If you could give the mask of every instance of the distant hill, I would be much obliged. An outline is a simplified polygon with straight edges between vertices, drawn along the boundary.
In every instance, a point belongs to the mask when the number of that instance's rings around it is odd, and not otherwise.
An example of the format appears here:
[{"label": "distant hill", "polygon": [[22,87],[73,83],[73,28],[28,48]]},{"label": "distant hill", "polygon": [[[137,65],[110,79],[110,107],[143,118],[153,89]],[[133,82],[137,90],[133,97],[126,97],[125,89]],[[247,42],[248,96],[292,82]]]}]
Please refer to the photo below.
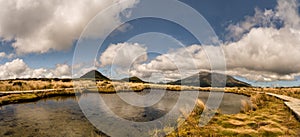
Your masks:
[{"label": "distant hill", "polygon": [[110,81],[110,79],[103,75],[98,71],[97,70],[93,70],[89,72],[80,77],[80,78],[89,79],[94,79],[95,77],[95,80],[103,81],[106,80]]},{"label": "distant hill", "polygon": [[133,77],[121,79],[121,81],[127,82],[140,83],[149,83],[147,82],[146,82],[135,76]]},{"label": "distant hill", "polygon": [[[181,80],[179,80],[172,82],[168,83],[168,84],[177,85],[181,85],[196,86],[207,87],[211,87],[211,77],[213,73],[216,78],[216,83],[220,83],[223,81],[221,81],[224,77],[227,78],[226,81],[226,87],[251,87],[251,85],[247,83],[240,81],[236,79],[231,76],[217,73],[201,72],[199,73]],[[217,87],[219,87],[218,85]]]}]

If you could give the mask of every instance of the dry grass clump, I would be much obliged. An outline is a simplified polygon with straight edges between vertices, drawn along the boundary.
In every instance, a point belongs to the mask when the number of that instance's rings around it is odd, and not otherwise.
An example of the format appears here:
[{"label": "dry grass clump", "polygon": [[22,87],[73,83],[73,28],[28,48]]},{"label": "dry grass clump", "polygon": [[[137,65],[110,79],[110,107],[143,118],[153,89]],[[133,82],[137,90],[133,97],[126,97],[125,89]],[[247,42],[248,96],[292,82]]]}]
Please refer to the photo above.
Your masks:
[{"label": "dry grass clump", "polygon": [[126,91],[131,91],[138,92],[143,90],[149,87],[146,87],[148,86],[142,83],[123,82],[116,82],[104,81],[101,81],[97,82],[97,88],[99,92],[104,93],[112,93]]},{"label": "dry grass clump", "polygon": [[73,82],[69,82],[57,81],[59,82],[54,82],[53,85],[54,90],[55,89],[68,88],[73,88]]},{"label": "dry grass clump", "polygon": [[205,108],[205,104],[203,103],[204,102],[199,99],[197,99],[195,107],[192,113],[192,115],[200,115],[203,111]]},{"label": "dry grass clump", "polygon": [[241,111],[242,113],[246,113],[252,111],[253,109],[252,103],[246,100],[241,100]]},{"label": "dry grass clump", "polygon": [[102,93],[111,93],[125,91],[133,91],[137,92],[141,91],[145,89],[157,89],[174,91],[191,90],[199,91],[199,87],[186,86],[172,85],[150,84],[152,83],[140,83],[126,82],[108,81],[98,81],[97,84],[98,91]]},{"label": "dry grass clump", "polygon": [[1,91],[13,91],[28,90],[45,89],[51,89],[53,85],[49,82],[43,81],[27,81],[18,80],[11,82],[12,81],[7,81],[3,82],[3,83],[0,88]]},{"label": "dry grass clump", "polygon": [[50,89],[70,88],[74,87],[73,86],[73,82],[66,82],[50,80],[49,81],[37,80],[8,80],[6,81],[1,81],[0,91],[15,91],[32,90]]},{"label": "dry grass clump", "polygon": [[241,100],[241,112],[246,113],[250,111],[251,110],[251,106],[249,104],[247,100]]},{"label": "dry grass clump", "polygon": [[[156,130],[150,133],[151,136],[191,136],[193,132],[197,132],[200,128],[198,125],[200,115],[203,111],[205,109],[205,105],[202,101],[198,99],[196,102],[195,108],[193,110],[190,114],[184,109],[186,108],[181,108],[180,110],[182,117],[178,119],[178,123],[183,125],[180,126],[176,128],[178,129],[174,129],[174,127],[166,127],[162,130]],[[169,131],[173,131],[173,132],[170,133],[171,132]],[[169,132],[170,134],[168,135],[167,135]]]},{"label": "dry grass clump", "polygon": [[175,85],[168,85],[166,88],[166,90],[177,91],[181,91],[181,89],[182,91],[181,86]]},{"label": "dry grass clump", "polygon": [[84,88],[89,89],[87,88],[95,87],[96,86],[96,82],[92,80],[76,80],[74,81],[73,82],[75,87],[73,88]]}]

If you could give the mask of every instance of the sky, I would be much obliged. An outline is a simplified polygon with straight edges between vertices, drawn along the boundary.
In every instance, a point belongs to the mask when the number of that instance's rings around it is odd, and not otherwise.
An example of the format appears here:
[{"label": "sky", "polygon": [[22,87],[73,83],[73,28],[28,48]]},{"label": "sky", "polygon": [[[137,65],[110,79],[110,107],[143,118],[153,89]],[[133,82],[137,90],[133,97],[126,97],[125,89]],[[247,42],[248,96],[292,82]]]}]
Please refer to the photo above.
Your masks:
[{"label": "sky", "polygon": [[[203,47],[214,50],[216,46],[202,43],[186,28],[180,24],[165,19],[150,17],[140,18],[123,23],[123,19],[135,15],[134,9],[148,2],[144,0],[96,0],[87,2],[83,0],[74,1],[68,0],[54,0],[50,1],[34,0],[0,0],[0,79],[38,77],[57,77],[61,78],[78,77],[90,70],[97,69],[106,76],[115,79],[131,76],[137,76],[145,80],[155,82],[175,80],[192,75],[200,71],[210,71],[210,61]],[[188,5],[205,18],[218,38],[218,47],[222,48],[226,62],[226,74],[231,75],[240,80],[248,82],[255,86],[300,86],[300,65],[297,61],[300,57],[300,19],[299,0],[229,0],[225,1],[217,0],[179,0],[184,4]],[[79,53],[77,45],[84,31],[90,31],[90,43],[98,44],[99,39],[103,39],[102,45],[98,45],[97,55],[89,55],[88,49],[82,59],[96,56],[93,62],[89,64],[74,62],[74,53]],[[181,19],[180,13],[185,14],[185,11],[178,11],[169,5],[162,2],[159,6],[165,6],[165,11],[175,11],[171,16]],[[91,25],[95,16],[101,14],[100,19],[91,31],[87,29],[87,25]],[[192,16],[186,22],[191,23],[196,22]],[[119,24],[123,24],[116,28],[112,28]],[[103,35],[109,32],[108,37]],[[113,4],[114,8],[108,9]],[[203,24],[198,24],[200,29]]]}]

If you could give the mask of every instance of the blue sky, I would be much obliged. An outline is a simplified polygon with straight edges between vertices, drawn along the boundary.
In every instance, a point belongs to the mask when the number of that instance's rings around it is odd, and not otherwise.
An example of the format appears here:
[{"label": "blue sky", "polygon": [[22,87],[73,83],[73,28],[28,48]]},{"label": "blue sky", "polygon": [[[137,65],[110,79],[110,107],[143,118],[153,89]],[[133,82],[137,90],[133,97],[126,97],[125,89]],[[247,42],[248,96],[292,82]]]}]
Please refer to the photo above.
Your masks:
[{"label": "blue sky", "polygon": [[246,0],[242,1],[238,0],[228,0],[224,1],[216,0],[182,0],[182,1],[195,9],[205,17],[206,19],[211,25],[217,34],[220,39],[225,40],[226,31],[226,27],[230,24],[234,24],[238,22],[239,22],[245,18],[245,16],[249,16],[254,15],[255,11],[254,9],[256,8],[265,9],[274,9],[278,1],[274,0]]},{"label": "blue sky", "polygon": [[[237,0],[222,1],[218,0],[180,0],[187,4],[195,9],[205,17],[205,18],[211,25],[220,39],[224,40],[226,33],[226,27],[231,23],[235,23],[243,20],[245,16],[250,16],[254,14],[254,8],[258,7],[262,9],[268,8],[268,9],[276,7],[276,0],[263,0],[265,1],[257,0],[247,0],[243,1]],[[67,63],[71,65],[74,48],[63,51],[51,51],[45,54],[29,54],[21,56],[28,65],[34,68],[46,67],[49,68],[53,67],[57,64],[62,63]],[[152,22],[142,21],[137,21],[136,24],[142,24],[142,28],[137,31],[147,31],[155,29],[159,29],[161,28],[151,27]],[[11,46],[11,42],[2,41],[0,45],[1,51],[6,51],[7,53],[14,52]],[[170,32],[173,30],[172,27],[168,26],[169,31],[168,33],[173,35],[180,34],[180,32]],[[122,42],[123,37],[119,38],[116,38],[115,42]],[[1,59],[0,62],[2,64],[10,60],[7,59]],[[190,37],[187,37],[182,40],[189,41]],[[165,26],[163,25],[159,26],[162,28],[169,24],[165,23]],[[73,47],[77,44],[73,44],[72,47]],[[160,29],[163,31],[164,29]]]},{"label": "blue sky", "polygon": [[[122,43],[128,41],[133,43],[135,42],[145,46],[148,50],[152,48],[157,48],[161,50],[161,52],[166,54],[172,50],[176,50],[176,43],[177,42],[181,42],[177,47],[180,47],[181,45],[188,46],[196,44],[200,45],[200,43],[186,30],[177,24],[164,20],[152,18],[146,18],[142,19],[138,19],[126,23],[131,26],[124,31],[115,30],[105,41],[99,52],[97,60],[105,50],[112,44]],[[255,9],[260,9],[264,12],[266,8],[275,12],[278,5],[277,0],[228,0],[224,1],[218,0],[182,0],[180,1],[190,6],[199,12],[207,20],[218,36],[222,43],[227,43],[234,42],[228,38],[228,34],[233,32],[228,31],[228,27],[245,21],[247,16],[252,17],[256,14]],[[5,52],[6,55],[13,53],[14,57],[4,57],[0,58],[0,63],[3,67],[4,63],[10,62],[18,58],[23,60],[29,68],[33,70],[41,68],[54,70],[57,64],[65,64],[70,66],[72,63],[73,55],[78,37],[75,36],[70,39],[66,46],[56,46],[43,50],[39,50],[40,48],[28,50],[19,46],[13,46],[14,40],[8,40],[12,37],[29,38],[17,30],[13,30],[10,32],[0,32],[0,36],[2,38],[0,45],[0,52]],[[271,80],[275,82],[254,82],[254,80],[249,80],[240,76],[236,77],[240,79],[249,82],[254,85],[265,86],[277,85],[280,86],[293,86],[300,85],[297,77],[295,77],[298,81],[288,81],[276,80],[276,78]],[[140,35],[140,34],[150,32],[163,33],[171,36],[176,39],[176,42],[164,36],[160,37],[153,33],[149,35]],[[264,71],[262,68],[266,68],[266,71],[271,73],[277,73],[276,69],[268,68],[270,66],[263,66],[254,70],[259,72]],[[159,54],[149,54],[147,63],[149,63],[151,59],[155,59]],[[105,72],[108,66],[104,67],[102,66],[99,70]],[[13,7],[10,12],[9,7],[7,9],[8,13],[14,14]],[[290,74],[295,76],[297,72],[292,69]],[[273,74],[267,73],[268,78],[274,78]],[[53,42],[53,45],[62,41],[58,37],[58,42]],[[243,33],[247,33],[253,28],[249,28]],[[280,76],[287,77],[288,74],[279,74]],[[73,35],[73,31],[66,28],[66,32],[70,31]],[[6,25],[0,25],[0,30]],[[84,29],[80,29],[75,32],[80,32]],[[79,11],[84,7],[78,7]],[[252,68],[247,65],[247,69]],[[91,13],[92,18],[95,14]],[[25,19],[25,22],[31,18]],[[134,7],[131,2],[130,6]],[[285,78],[277,78],[281,80]],[[28,31],[26,28],[24,31]],[[263,26],[258,26],[258,28]],[[6,24],[7,22],[2,23]]]}]

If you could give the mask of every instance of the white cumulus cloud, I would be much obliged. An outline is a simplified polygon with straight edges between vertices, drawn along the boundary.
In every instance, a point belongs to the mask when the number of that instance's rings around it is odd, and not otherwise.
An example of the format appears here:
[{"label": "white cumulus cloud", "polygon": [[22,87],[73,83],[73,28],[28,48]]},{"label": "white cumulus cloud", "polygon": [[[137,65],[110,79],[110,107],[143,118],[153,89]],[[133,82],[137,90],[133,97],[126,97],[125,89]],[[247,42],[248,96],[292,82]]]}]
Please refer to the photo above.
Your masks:
[{"label": "white cumulus cloud", "polygon": [[[299,3],[295,0],[278,0],[278,4],[275,10],[269,9],[262,10],[258,9],[255,10],[256,12],[254,16],[247,16],[245,20],[236,24],[229,25],[228,29],[230,37],[234,37],[234,41],[228,42],[221,44],[225,54],[227,70],[227,74],[244,77],[250,80],[257,81],[293,80],[295,77],[300,75],[300,66],[299,62],[300,54],[300,28]],[[175,80],[179,78],[187,76],[192,73],[196,73],[202,70],[210,70],[210,64],[206,54],[200,45],[192,45],[185,48],[177,49],[157,57],[149,63],[140,64],[131,71],[131,75],[135,75],[144,78],[150,77],[152,73],[161,73],[166,80]],[[204,48],[213,50],[214,46],[207,46]],[[178,68],[182,68],[187,72],[180,72]]]},{"label": "white cumulus cloud", "polygon": [[35,53],[44,53],[53,50],[66,50],[71,48],[72,44],[79,36],[89,21],[99,12],[116,3],[118,8],[114,8],[109,15],[103,16],[103,19],[98,26],[97,31],[97,36],[101,35],[102,29],[103,31],[120,21],[118,14],[122,12],[124,9],[132,7],[138,0],[127,0],[123,2],[122,0],[75,0],[77,1],[69,0],[8,0],[0,0],[0,36],[5,40],[13,40],[17,41],[12,44],[18,54]]},{"label": "white cumulus cloud", "polygon": [[136,43],[128,43],[124,42],[126,43],[112,44],[101,54],[100,58],[101,66],[113,65],[123,67],[130,67],[130,66],[147,60],[147,48],[143,45]]},{"label": "white cumulus cloud", "polygon": [[158,56],[154,59],[148,63],[145,63],[134,66],[134,68],[130,71],[130,75],[135,76],[142,77],[140,78],[148,79],[152,77],[156,74],[160,74],[161,77],[156,79],[159,81],[167,81],[174,80],[186,77],[194,74],[198,72],[199,72],[199,68],[208,68],[209,64],[206,55],[203,51],[202,47],[198,45],[194,45],[184,48],[179,48],[175,50],[170,50],[168,53]]},{"label": "white cumulus cloud", "polygon": [[57,64],[55,68],[51,69],[41,68],[35,69],[31,68],[21,59],[18,58],[10,62],[8,62],[2,65],[0,65],[0,79],[5,79],[24,78],[70,78],[71,76],[71,67],[65,64]]},{"label": "white cumulus cloud", "polygon": [[[239,40],[235,42],[228,43],[223,46],[226,54],[228,70],[232,74],[242,76],[252,80],[261,81],[288,80],[293,80],[295,76],[299,74],[300,66],[298,62],[300,55],[300,28],[299,3],[295,0],[278,0],[278,4],[275,10],[266,10],[263,12],[260,10],[256,10],[256,14],[252,17],[247,17],[246,20],[234,25],[230,25],[229,28],[234,36],[240,35]],[[278,22],[281,27],[275,27]],[[252,24],[248,26],[239,24]],[[267,25],[260,25],[262,24],[269,24]],[[240,33],[242,29],[244,32]]]}]

